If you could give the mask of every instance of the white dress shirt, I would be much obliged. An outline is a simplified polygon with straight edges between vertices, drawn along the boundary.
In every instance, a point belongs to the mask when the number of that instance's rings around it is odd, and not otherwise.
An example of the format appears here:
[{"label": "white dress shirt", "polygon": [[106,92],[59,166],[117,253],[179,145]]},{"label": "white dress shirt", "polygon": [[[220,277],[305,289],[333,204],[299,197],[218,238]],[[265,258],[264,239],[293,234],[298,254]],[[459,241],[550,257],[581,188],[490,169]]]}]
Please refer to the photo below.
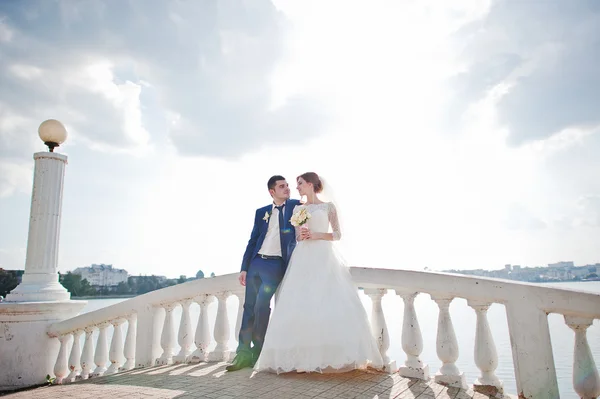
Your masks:
[{"label": "white dress shirt", "polygon": [[[271,256],[282,256],[280,235],[279,220],[279,210],[275,206],[277,205],[273,204],[271,214],[269,218],[268,225],[268,229],[265,238],[261,247],[258,253],[262,255]],[[285,202],[282,209],[283,213],[285,210]]]}]

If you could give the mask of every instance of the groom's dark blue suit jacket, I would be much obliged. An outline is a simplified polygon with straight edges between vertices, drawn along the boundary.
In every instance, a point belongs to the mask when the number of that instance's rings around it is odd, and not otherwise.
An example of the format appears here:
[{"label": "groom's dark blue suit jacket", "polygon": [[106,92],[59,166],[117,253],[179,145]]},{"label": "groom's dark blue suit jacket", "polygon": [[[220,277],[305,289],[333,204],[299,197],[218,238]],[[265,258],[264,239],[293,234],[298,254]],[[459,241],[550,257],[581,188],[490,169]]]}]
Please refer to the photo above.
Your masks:
[{"label": "groom's dark blue suit jacket", "polygon": [[[269,222],[264,220],[266,213],[272,214],[273,204],[257,209],[255,216],[254,226],[243,257],[241,271],[248,271],[251,262],[258,253],[264,241],[268,228]],[[295,230],[290,221],[295,206],[300,204],[300,200],[290,199],[285,202],[283,225],[279,227],[283,233],[279,236],[282,237],[281,244],[284,269],[286,269],[290,258],[296,244]]]}]

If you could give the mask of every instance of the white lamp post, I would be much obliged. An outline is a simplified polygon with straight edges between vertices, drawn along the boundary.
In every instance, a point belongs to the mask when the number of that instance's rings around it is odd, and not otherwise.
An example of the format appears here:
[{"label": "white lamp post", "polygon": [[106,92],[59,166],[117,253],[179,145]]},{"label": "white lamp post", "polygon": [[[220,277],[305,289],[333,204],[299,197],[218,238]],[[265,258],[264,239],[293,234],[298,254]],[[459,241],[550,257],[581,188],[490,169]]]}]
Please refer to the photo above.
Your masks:
[{"label": "white lamp post", "polygon": [[70,300],[70,294],[58,281],[57,267],[64,173],[67,157],[62,154],[54,153],[53,149],[63,143],[67,136],[66,130],[60,122],[51,119],[41,123],[38,132],[40,137],[50,150],[49,152],[39,152],[34,154],[35,165],[25,269],[21,282],[0,305],[0,389],[18,388],[44,383],[47,374],[52,375],[61,344],[58,339],[47,334],[48,327],[53,323],[70,318],[78,314],[87,302]]},{"label": "white lamp post", "polygon": [[67,137],[67,130],[58,120],[50,119],[40,125],[38,131],[40,138],[49,147],[50,152],[39,152],[34,154],[35,166],[25,269],[21,283],[5,297],[7,302],[58,301],[71,299],[69,292],[59,283],[57,270],[64,173],[65,166],[67,162],[67,156],[53,152],[54,148],[63,143]]}]

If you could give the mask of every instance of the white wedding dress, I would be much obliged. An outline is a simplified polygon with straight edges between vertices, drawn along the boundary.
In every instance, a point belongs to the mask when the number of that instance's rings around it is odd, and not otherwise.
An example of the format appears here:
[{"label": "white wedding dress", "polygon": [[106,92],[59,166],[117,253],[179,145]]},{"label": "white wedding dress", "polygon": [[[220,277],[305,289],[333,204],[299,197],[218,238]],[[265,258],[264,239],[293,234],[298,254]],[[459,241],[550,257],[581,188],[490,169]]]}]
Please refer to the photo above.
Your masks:
[{"label": "white wedding dress", "polygon": [[[332,242],[323,240],[305,240],[298,242],[290,260],[286,274],[279,288],[278,298],[266,332],[264,345],[254,369],[280,373],[294,371],[339,372],[368,367],[383,368],[383,361],[374,338],[371,333],[368,318],[348,269],[336,252]],[[307,225],[312,232],[328,232],[331,224],[334,240],[339,240],[341,235],[335,206],[331,202],[306,205],[311,216]],[[296,228],[297,236],[301,229]]]}]

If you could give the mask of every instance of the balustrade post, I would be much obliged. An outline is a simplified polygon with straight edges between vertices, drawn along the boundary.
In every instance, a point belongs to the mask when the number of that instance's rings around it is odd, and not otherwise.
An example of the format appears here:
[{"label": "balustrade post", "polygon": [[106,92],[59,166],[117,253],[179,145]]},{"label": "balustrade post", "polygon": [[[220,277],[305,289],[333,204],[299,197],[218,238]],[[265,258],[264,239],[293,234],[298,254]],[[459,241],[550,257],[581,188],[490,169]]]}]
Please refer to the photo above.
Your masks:
[{"label": "balustrade post", "polygon": [[82,330],[78,330],[73,333],[74,338],[69,360],[69,367],[70,373],[67,377],[67,381],[74,382],[81,373],[81,356],[82,352],[80,342],[80,338],[83,332]]},{"label": "balustrade post", "polygon": [[419,357],[423,349],[423,342],[419,324],[414,304],[414,300],[419,292],[396,290],[396,294],[401,296],[404,302],[404,312],[402,334],[402,347],[407,357],[405,365],[399,368],[399,374],[405,377],[429,380],[429,366],[423,363]]},{"label": "balustrade post", "polygon": [[84,328],[85,334],[85,338],[81,361],[81,375],[80,373],[82,379],[87,379],[90,377],[93,365],[94,359],[94,352],[93,333],[96,327],[92,326]]},{"label": "balustrade post", "polygon": [[594,399],[600,396],[600,377],[589,346],[587,336],[587,330],[593,323],[593,319],[564,315],[565,323],[575,332],[573,371],[573,383],[575,392],[583,399]]},{"label": "balustrade post", "polygon": [[150,367],[155,365],[163,351],[161,347],[161,337],[165,319],[165,314],[164,310],[161,306],[147,303],[136,309],[137,316],[136,327],[135,352],[135,363],[136,367]]},{"label": "balustrade post", "polygon": [[201,295],[193,299],[200,305],[200,312],[195,335],[195,341],[196,349],[191,356],[191,362],[193,363],[204,362],[208,360],[208,347],[211,341],[209,323],[207,311],[207,306],[214,301],[214,297],[210,295]]},{"label": "balustrade post", "polygon": [[209,361],[230,361],[231,353],[228,347],[228,341],[230,337],[230,332],[227,308],[226,305],[227,299],[231,294],[230,290],[215,294],[218,301],[217,315],[216,317],[214,329],[214,337],[217,344],[213,352],[209,353]]},{"label": "balustrade post", "polygon": [[181,350],[173,359],[175,363],[183,363],[187,362],[192,352],[193,338],[191,319],[189,310],[192,300],[187,299],[182,301],[181,300],[182,312],[178,335],[178,340]]},{"label": "balustrade post", "polygon": [[163,352],[160,358],[156,360],[157,365],[169,365],[173,363],[174,349],[174,341],[175,335],[173,321],[173,311],[176,306],[178,306],[177,302],[166,305],[163,305],[165,312],[165,318],[162,332],[161,337],[161,345]]},{"label": "balustrade post", "polygon": [[383,311],[381,302],[384,295],[387,294],[387,289],[364,289],[364,293],[372,300],[371,325],[371,332],[376,341],[383,360],[384,370],[390,373],[395,373],[398,369],[395,361],[392,361],[387,354],[390,344],[389,335],[387,325]]},{"label": "balustrade post", "polygon": [[434,378],[435,382],[449,386],[463,389],[467,389],[466,377],[460,371],[455,362],[459,357],[459,347],[449,310],[453,297],[431,295],[431,297],[437,304],[439,308],[438,322],[436,344],[436,350],[438,357],[441,361],[442,365]]},{"label": "balustrade post", "polygon": [[116,373],[119,369],[123,362],[123,339],[121,326],[125,320],[121,318],[110,321],[114,328],[111,343],[109,356],[110,356],[109,360],[111,364],[105,374],[107,375]]},{"label": "balustrade post", "polygon": [[137,313],[133,313],[127,316],[128,328],[124,348],[124,354],[126,361],[124,365],[120,369],[120,371],[132,370],[135,366],[136,348],[137,322]]},{"label": "balustrade post", "polygon": [[108,350],[107,329],[111,323],[107,322],[104,322],[98,325],[99,331],[96,348],[96,352],[94,356],[94,362],[97,366],[92,375],[94,377],[101,376],[107,371],[106,365],[108,361]]},{"label": "balustrade post", "polygon": [[72,335],[70,333],[59,336],[58,338],[60,342],[60,348],[54,368],[55,382],[58,384],[62,384],[63,379],[67,376],[68,370],[68,359],[67,361],[68,353],[68,348]]},{"label": "balustrade post", "polygon": [[237,290],[232,293],[238,298],[238,309],[236,323],[235,327],[234,336],[236,340],[239,344],[239,334],[241,327],[242,320],[245,300],[245,290]]},{"label": "balustrade post", "polygon": [[490,395],[494,395],[503,393],[503,384],[495,374],[498,363],[498,358],[495,344],[492,336],[487,317],[487,311],[492,303],[468,300],[468,305],[474,309],[477,317],[474,356],[476,365],[481,372],[481,376],[474,382],[473,389],[479,392]]},{"label": "balustrade post", "polygon": [[523,398],[559,398],[558,386],[547,314],[537,307],[536,303],[532,301],[524,301],[519,297],[506,304],[506,310],[517,389],[517,393]]}]

